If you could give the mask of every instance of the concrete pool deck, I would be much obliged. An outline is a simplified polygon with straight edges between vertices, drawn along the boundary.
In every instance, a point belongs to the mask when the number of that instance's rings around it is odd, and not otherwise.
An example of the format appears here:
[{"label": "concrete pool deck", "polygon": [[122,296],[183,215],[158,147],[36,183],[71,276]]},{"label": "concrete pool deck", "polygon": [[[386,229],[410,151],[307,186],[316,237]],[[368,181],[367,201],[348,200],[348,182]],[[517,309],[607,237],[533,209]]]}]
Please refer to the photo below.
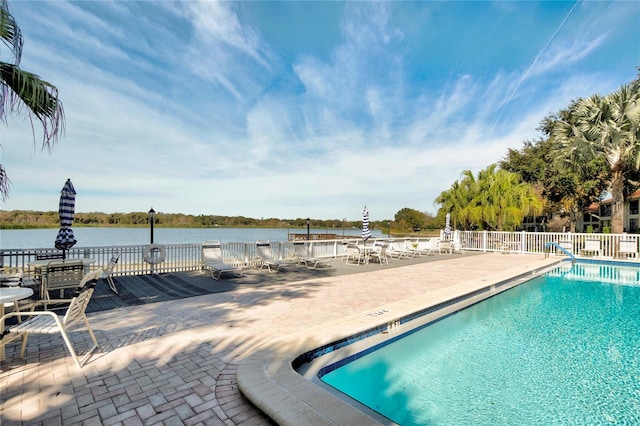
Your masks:
[{"label": "concrete pool deck", "polygon": [[[2,362],[0,376],[0,422],[3,426],[17,424],[176,424],[262,425],[274,423],[244,397],[238,389],[238,380],[265,413],[283,423],[296,424],[346,424],[349,419],[361,419],[362,412],[335,403],[334,397],[299,376],[291,375],[290,361],[305,350],[349,335],[403,313],[416,311],[435,301],[464,293],[474,286],[484,286],[549,266],[562,258],[537,255],[480,254],[430,256],[428,262],[417,262],[399,267],[356,273],[358,266],[346,273],[295,281],[269,280],[279,274],[262,273],[260,285],[236,286],[229,291],[182,299],[91,313],[89,318],[101,346],[82,370],[77,368],[59,337],[30,336],[25,360],[19,358],[19,343],[6,346],[7,361]],[[87,333],[75,333],[73,339],[81,353],[90,346]],[[242,277],[228,281],[241,282]],[[309,404],[309,397],[318,404]],[[403,261],[391,261],[401,266]]]}]

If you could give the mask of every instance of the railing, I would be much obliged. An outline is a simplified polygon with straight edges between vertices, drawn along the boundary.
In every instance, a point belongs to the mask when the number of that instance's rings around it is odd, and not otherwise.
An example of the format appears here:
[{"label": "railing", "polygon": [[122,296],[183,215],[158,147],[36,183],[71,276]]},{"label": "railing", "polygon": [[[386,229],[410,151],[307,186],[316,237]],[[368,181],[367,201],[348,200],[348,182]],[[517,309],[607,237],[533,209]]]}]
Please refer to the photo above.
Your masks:
[{"label": "railing", "polygon": [[552,248],[555,248],[557,252],[558,251],[565,254],[571,258],[572,259],[572,263],[575,263],[576,259],[574,255],[570,252],[568,248],[564,247],[558,243],[556,242],[549,242],[545,244],[545,259],[551,252]]},{"label": "railing", "polygon": [[[545,254],[545,246],[554,243],[573,255],[579,257],[595,256],[601,258],[631,257],[637,261],[640,235],[632,234],[544,233],[479,231],[455,231],[450,237],[466,251],[539,254]],[[81,258],[96,260],[90,268],[106,267],[113,253],[120,252],[120,258],[112,274],[116,276],[200,270],[202,255],[202,244],[169,244],[164,246],[166,256],[162,263],[151,265],[144,261],[144,253],[146,245],[72,248],[66,252],[67,258]],[[53,249],[0,249],[0,266],[21,267],[29,276],[34,270],[28,265],[41,255],[61,253]],[[253,266],[259,264],[255,242],[229,242],[221,244],[225,262],[238,266]],[[301,241],[308,247],[308,253],[314,257],[329,257],[338,258],[346,255],[345,248],[348,241],[362,243],[362,239],[318,240]],[[282,259],[294,257],[293,241],[270,242],[272,252]],[[396,238],[395,242],[404,241],[407,246],[431,240],[428,238]],[[386,238],[372,239],[366,242],[371,245],[376,241],[390,241]],[[600,251],[586,250],[587,245],[597,245]]]},{"label": "railing", "polygon": [[549,233],[474,231],[459,231],[459,237],[466,250],[491,251],[504,251],[508,246],[512,252],[523,253],[544,253],[544,248],[550,243],[556,243],[561,247],[575,256],[582,257],[587,257],[594,254],[591,250],[586,249],[593,244],[600,249],[595,253],[597,257],[610,259],[622,257],[628,258],[630,256],[637,260],[638,254],[638,242],[640,235],[634,234],[603,234],[581,233]]}]

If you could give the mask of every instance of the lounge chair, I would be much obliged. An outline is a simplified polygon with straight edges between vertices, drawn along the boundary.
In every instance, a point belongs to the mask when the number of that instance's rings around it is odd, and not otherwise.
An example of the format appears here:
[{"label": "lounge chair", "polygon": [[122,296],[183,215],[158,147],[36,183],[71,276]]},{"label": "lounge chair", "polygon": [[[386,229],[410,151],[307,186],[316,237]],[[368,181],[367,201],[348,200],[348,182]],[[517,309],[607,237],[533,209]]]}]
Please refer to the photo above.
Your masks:
[{"label": "lounge chair", "polygon": [[625,258],[629,257],[638,258],[638,244],[637,240],[633,239],[627,240],[620,240],[618,255]]},{"label": "lounge chair", "polygon": [[[4,331],[0,340],[0,345],[5,345],[21,337],[22,341],[20,356],[24,357],[29,334],[53,334],[60,333],[76,364],[81,368],[92,353],[99,345],[87,318],[85,312],[96,285],[97,280],[104,274],[101,268],[93,272],[85,274],[77,288],[65,315],[60,316],[51,311],[34,311],[36,305],[57,302],[53,300],[36,302],[32,307],[32,311],[23,313],[15,312],[9,313],[0,318],[0,324],[4,324],[6,319],[12,317],[29,317],[20,323],[9,328]],[[70,328],[78,323],[83,323],[87,330],[94,345],[80,360],[74,349],[68,334]]]},{"label": "lounge chair", "polygon": [[595,240],[587,239],[585,242],[585,247],[581,250],[581,254],[584,256],[590,254],[594,255],[601,256],[601,251],[600,240]]},{"label": "lounge chair", "polygon": [[294,242],[295,258],[298,264],[302,264],[306,267],[310,269],[315,269],[319,266],[329,266],[331,258],[322,258],[309,256],[308,249],[305,243],[301,242]]},{"label": "lounge chair", "polygon": [[406,247],[405,240],[401,241],[389,240],[389,245],[386,250],[388,256],[392,258],[392,259],[411,258],[415,257],[416,252],[412,250],[408,250]]},{"label": "lounge chair", "polygon": [[201,269],[204,271],[208,271],[211,273],[211,277],[215,280],[219,280],[223,273],[232,273],[237,277],[242,277],[243,272],[241,267],[234,266],[224,262],[221,246],[219,241],[213,240],[215,241],[204,241],[202,247],[202,262]]},{"label": "lounge chair", "polygon": [[280,260],[272,254],[271,248],[271,244],[267,241],[258,241],[256,242],[258,258],[260,259],[259,266],[260,270],[266,266],[269,272],[278,272],[281,266],[287,264],[293,264],[298,262],[294,259],[284,260]]},{"label": "lounge chair", "polygon": [[423,241],[419,239],[412,243],[408,240],[405,241],[405,249],[409,251],[414,253],[414,255],[421,256],[427,256],[433,253],[432,252],[429,240]]}]

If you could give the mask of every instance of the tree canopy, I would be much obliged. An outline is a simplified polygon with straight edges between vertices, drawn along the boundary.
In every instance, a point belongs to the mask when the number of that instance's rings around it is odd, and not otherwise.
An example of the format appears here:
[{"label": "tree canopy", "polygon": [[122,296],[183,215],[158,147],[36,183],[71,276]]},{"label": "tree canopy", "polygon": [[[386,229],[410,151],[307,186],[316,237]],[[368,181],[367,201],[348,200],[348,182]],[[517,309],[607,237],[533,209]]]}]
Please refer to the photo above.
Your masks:
[{"label": "tree canopy", "polygon": [[463,171],[463,180],[454,182],[450,190],[442,192],[435,201],[443,206],[439,210],[438,215],[443,216],[450,212],[454,228],[496,230],[500,231],[507,230],[511,231],[521,224],[524,218],[529,215],[538,214],[542,211],[542,200],[531,185],[523,181],[519,174],[498,168],[497,164],[492,164],[474,176],[470,170]]},{"label": "tree canopy", "polygon": [[556,159],[568,163],[574,168],[596,161],[601,161],[607,164],[609,173],[607,179],[612,198],[611,229],[612,233],[623,233],[624,215],[623,205],[625,197],[625,185],[631,184],[631,178],[636,176],[640,168],[640,78],[630,84],[621,86],[618,90],[606,96],[594,95],[588,98],[575,101],[567,110],[558,115],[558,119],[552,122],[550,128],[551,139],[554,143],[553,154]]},{"label": "tree canopy", "polygon": [[594,95],[586,99],[573,100],[568,107],[544,118],[539,128],[545,137],[535,141],[525,141],[521,150],[509,149],[505,158],[499,162],[499,167],[492,165],[475,175],[469,170],[462,171],[462,180],[454,182],[450,189],[441,193],[434,201],[441,205],[438,215],[442,219],[447,212],[451,213],[453,226],[464,229],[511,229],[526,216],[542,213],[559,213],[568,219],[574,232],[577,220],[590,204],[601,200],[610,193],[612,197],[612,233],[623,233],[623,203],[625,198],[640,186],[640,146],[638,139],[640,132],[640,76],[633,82],[606,96]]},{"label": "tree canopy", "polygon": [[538,190],[544,201],[543,213],[550,217],[558,212],[569,220],[571,231],[575,231],[575,225],[582,212],[593,202],[599,201],[601,196],[607,187],[606,177],[609,173],[603,161],[596,159],[583,163],[574,164],[555,160],[555,142],[549,138],[533,141],[526,141],[520,150],[509,149],[505,158],[499,163],[503,169],[519,174],[524,180]]}]

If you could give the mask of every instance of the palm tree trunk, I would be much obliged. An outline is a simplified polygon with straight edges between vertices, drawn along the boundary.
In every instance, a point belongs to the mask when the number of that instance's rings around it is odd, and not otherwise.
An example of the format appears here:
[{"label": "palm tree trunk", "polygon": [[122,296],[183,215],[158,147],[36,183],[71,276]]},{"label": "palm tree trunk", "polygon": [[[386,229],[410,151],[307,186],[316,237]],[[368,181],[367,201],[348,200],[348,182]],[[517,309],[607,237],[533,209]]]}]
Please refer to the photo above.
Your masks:
[{"label": "palm tree trunk", "polygon": [[611,232],[615,234],[621,234],[624,230],[624,206],[623,183],[623,173],[618,170],[614,170],[612,174],[612,201],[611,224]]},{"label": "palm tree trunk", "polygon": [[574,207],[569,211],[571,212],[569,218],[570,230],[571,234],[576,232],[576,226],[578,218],[581,213],[581,212],[577,205],[574,204]]}]

